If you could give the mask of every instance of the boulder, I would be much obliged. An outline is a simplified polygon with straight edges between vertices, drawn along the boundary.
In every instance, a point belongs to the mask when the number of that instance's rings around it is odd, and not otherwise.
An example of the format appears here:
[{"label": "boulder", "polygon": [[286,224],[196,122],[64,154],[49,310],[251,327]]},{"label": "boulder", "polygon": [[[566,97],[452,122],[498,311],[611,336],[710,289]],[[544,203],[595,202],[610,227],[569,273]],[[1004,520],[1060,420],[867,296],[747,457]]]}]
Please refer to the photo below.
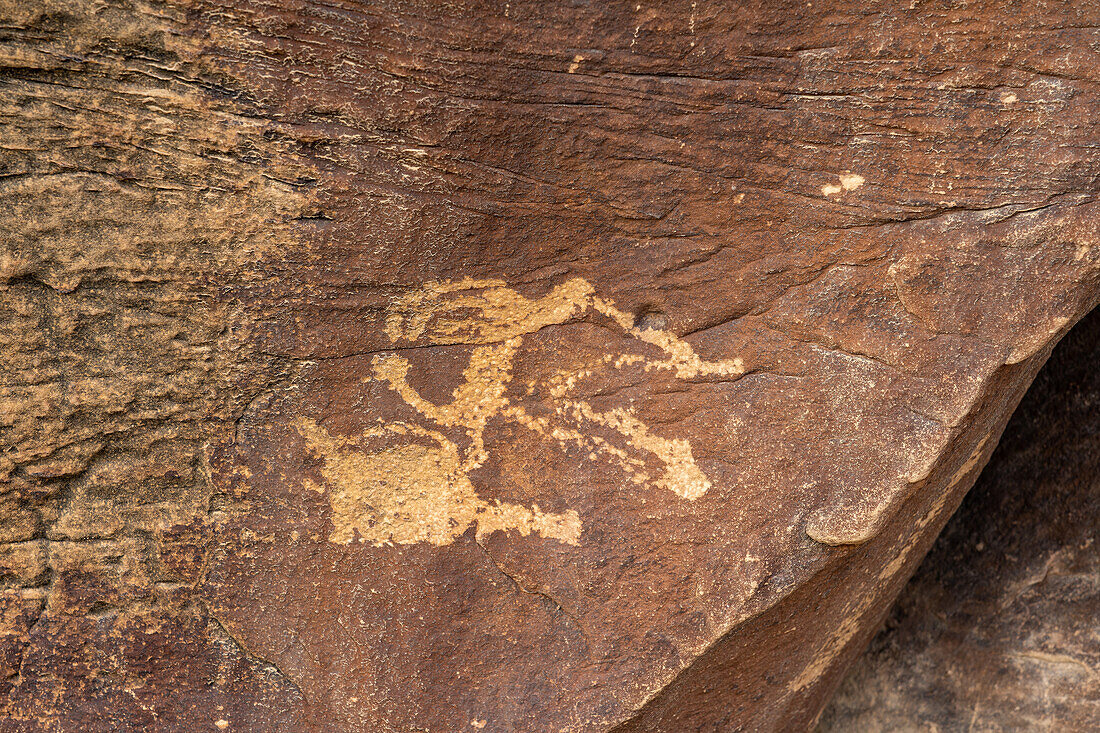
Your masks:
[{"label": "boulder", "polygon": [[0,515],[4,546],[0,716],[9,730],[514,731],[790,730],[809,727],[992,452],[1013,409],[1057,340],[1099,299],[1096,10],[1086,4],[771,2],[766,4],[280,0],[7,0],[2,11],[0,160],[3,404]]},{"label": "boulder", "polygon": [[1094,311],[1067,335],[1024,398],[984,472],[901,595],[882,630],[850,672],[822,719],[819,731],[980,730],[1050,730],[1083,731],[1100,729],[1100,640],[1096,632],[1100,609],[1097,579],[1100,563],[1095,537],[1100,500],[1096,477],[1100,476],[1100,374],[1095,367],[1100,350],[1100,312]]}]

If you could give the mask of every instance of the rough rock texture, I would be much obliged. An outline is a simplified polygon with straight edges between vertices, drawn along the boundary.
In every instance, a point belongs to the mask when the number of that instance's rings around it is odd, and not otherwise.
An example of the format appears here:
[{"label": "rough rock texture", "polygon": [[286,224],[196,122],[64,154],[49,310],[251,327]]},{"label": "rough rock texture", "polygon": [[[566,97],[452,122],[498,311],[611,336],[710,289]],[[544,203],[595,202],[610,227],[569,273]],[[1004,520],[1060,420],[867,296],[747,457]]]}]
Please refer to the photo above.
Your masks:
[{"label": "rough rock texture", "polygon": [[995,446],[1004,423],[1057,338],[1098,301],[1098,9],[1083,3],[773,2],[754,4],[352,2],[348,0],[1,0],[0,172],[2,323],[3,678],[0,730],[667,730],[796,729],[810,724]]},{"label": "rough rock texture", "polygon": [[1096,538],[1100,511],[1100,341],[1100,312],[1094,312],[1070,332],[1054,353],[1016,412],[989,464],[902,595],[882,631],[848,677],[822,719],[820,731],[1083,731],[1100,730],[1100,546]]},{"label": "rough rock texture", "polygon": [[260,282],[275,275],[255,265],[280,240],[301,206],[293,188],[275,179],[288,167],[264,139],[265,122],[250,119],[228,103],[213,66],[200,61],[182,9],[160,4],[0,1],[0,282],[0,441],[0,538],[2,542],[1,730],[199,730],[229,716],[246,728],[270,729],[299,702],[293,684],[241,649],[190,591],[201,575],[209,534],[210,481],[204,447],[215,435],[227,435],[247,396],[271,379],[273,359],[255,352],[242,331],[241,305],[225,295],[227,283]]}]

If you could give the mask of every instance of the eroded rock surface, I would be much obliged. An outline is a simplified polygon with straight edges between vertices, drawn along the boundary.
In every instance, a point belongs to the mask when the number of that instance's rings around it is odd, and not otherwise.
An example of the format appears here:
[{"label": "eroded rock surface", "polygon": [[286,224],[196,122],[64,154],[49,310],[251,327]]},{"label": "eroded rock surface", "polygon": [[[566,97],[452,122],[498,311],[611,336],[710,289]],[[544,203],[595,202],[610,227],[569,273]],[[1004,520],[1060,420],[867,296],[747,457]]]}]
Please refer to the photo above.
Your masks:
[{"label": "eroded rock surface", "polygon": [[1084,731],[1100,729],[1100,548],[1097,543],[1097,521],[1100,511],[1100,312],[1094,312],[1075,328],[1058,347],[1017,410],[987,468],[904,591],[883,630],[846,680],[822,720],[821,731],[996,731],[1023,730]]},{"label": "eroded rock surface", "polygon": [[478,3],[222,0],[10,0],[2,3],[3,349],[4,730],[112,730],[710,730],[806,728],[986,460],[1014,406],[1058,337],[1098,301],[1096,9],[1079,4],[795,2],[730,7],[696,3]]}]

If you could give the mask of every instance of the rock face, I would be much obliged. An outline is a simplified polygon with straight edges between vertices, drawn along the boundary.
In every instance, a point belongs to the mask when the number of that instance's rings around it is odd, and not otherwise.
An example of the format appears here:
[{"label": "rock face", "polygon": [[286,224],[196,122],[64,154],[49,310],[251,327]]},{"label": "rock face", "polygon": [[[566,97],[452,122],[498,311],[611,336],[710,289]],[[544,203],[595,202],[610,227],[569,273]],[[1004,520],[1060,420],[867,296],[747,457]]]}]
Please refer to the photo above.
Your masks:
[{"label": "rock face", "polygon": [[3,404],[0,522],[4,540],[2,730],[584,731],[789,730],[809,726],[996,445],[1003,425],[1053,345],[1099,298],[1096,9],[1084,4],[794,2],[717,8],[703,3],[427,3],[336,0],[7,0],[3,10],[0,164]]},{"label": "rock face", "polygon": [[1095,312],[1066,336],[1027,394],[986,469],[902,595],[884,630],[856,665],[822,719],[821,731],[989,730],[1038,730],[1083,731],[1100,729],[1100,639],[1096,634],[1100,610],[1100,550],[1095,539],[1100,512],[1100,401],[1100,312]]}]

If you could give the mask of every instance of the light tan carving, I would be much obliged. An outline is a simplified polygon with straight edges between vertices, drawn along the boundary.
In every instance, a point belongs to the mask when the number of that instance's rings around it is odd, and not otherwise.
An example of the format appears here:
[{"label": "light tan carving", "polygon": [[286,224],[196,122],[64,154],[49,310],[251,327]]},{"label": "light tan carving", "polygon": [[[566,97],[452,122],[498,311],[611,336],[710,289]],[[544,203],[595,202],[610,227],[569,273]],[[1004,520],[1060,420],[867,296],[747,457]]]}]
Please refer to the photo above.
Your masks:
[{"label": "light tan carving", "polygon": [[358,440],[335,437],[311,419],[300,419],[295,425],[311,448],[324,458],[322,474],[327,484],[334,525],[329,541],[347,544],[357,540],[375,545],[425,543],[447,545],[476,522],[478,540],[497,530],[514,530],[525,536],[532,533],[576,545],[582,528],[576,511],[552,514],[542,512],[537,505],[529,508],[507,503],[490,503],[480,499],[468,477],[468,471],[456,445],[438,432],[398,422],[367,431],[362,438],[388,438],[394,445],[373,453],[356,447]]},{"label": "light tan carving", "polygon": [[[538,508],[480,500],[468,476],[488,458],[483,431],[492,419],[515,423],[557,442],[562,447],[581,447],[592,461],[605,459],[622,470],[634,485],[654,485],[693,501],[709,490],[710,482],[695,462],[689,442],[657,435],[625,407],[600,412],[583,400],[569,397],[579,383],[594,373],[591,368],[555,374],[546,384],[554,418],[533,416],[506,396],[516,355],[524,335],[595,312],[609,318],[629,336],[656,347],[665,357],[655,359],[632,353],[603,355],[603,365],[617,370],[640,363],[644,370],[668,370],[681,380],[707,375],[741,375],[744,371],[740,358],[713,362],[701,359],[688,343],[666,330],[636,328],[633,317],[593,294],[593,287],[581,277],[569,280],[539,298],[529,299],[498,280],[466,280],[431,283],[418,292],[395,299],[386,317],[386,331],[395,346],[429,344],[474,344],[463,378],[448,404],[436,404],[423,398],[408,382],[409,361],[397,354],[376,355],[371,379],[384,382],[423,417],[441,428],[462,428],[469,443],[464,449],[438,431],[404,423],[383,424],[354,439],[337,438],[312,421],[300,420],[297,426],[310,448],[322,456],[335,528],[329,540],[347,543],[359,539],[373,544],[450,543],[475,522],[479,538],[499,529],[537,534],[575,545],[582,527],[577,512],[544,513]],[[367,438],[386,438],[386,448],[371,452],[355,446]],[[658,476],[652,475],[644,457],[663,466]],[[621,445],[598,433],[621,435]]]}]

